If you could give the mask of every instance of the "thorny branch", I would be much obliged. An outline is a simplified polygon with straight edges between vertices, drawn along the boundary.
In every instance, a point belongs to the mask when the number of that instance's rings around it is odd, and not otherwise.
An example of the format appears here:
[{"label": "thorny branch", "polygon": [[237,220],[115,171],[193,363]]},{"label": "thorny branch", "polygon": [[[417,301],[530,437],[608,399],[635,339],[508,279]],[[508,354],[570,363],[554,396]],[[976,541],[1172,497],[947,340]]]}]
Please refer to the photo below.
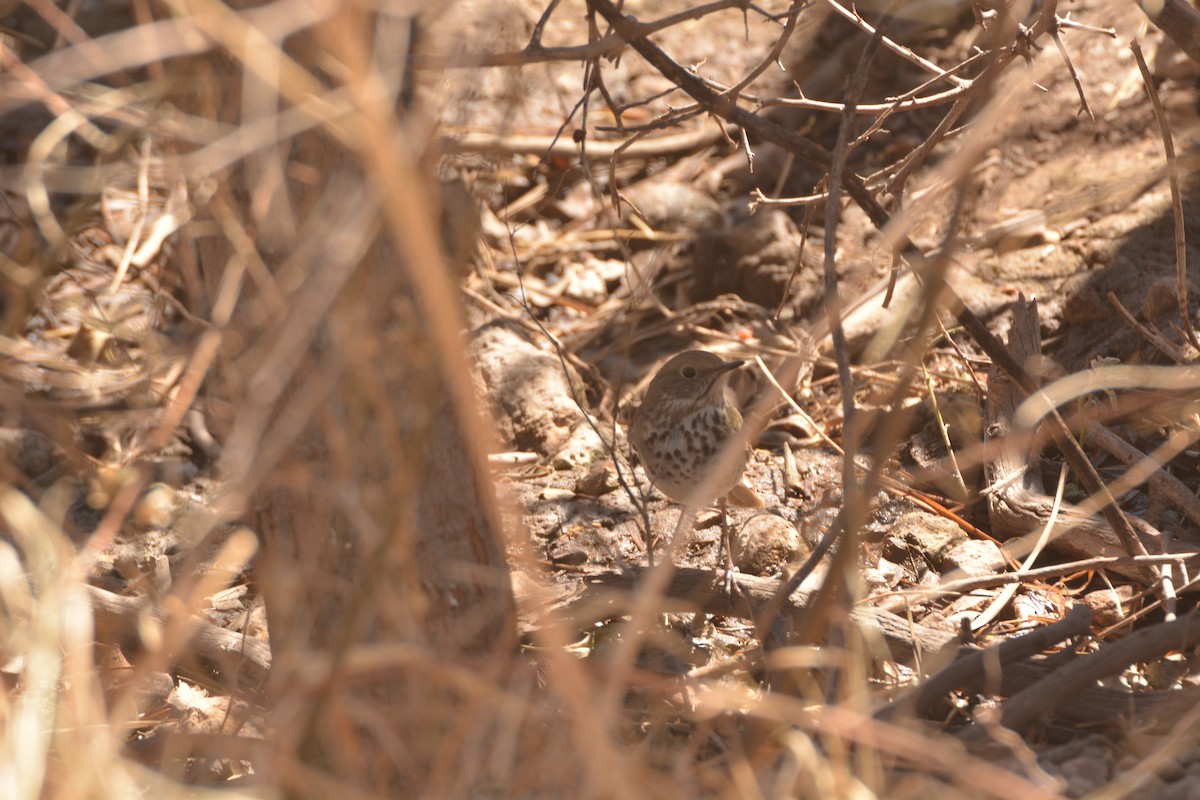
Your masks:
[{"label": "thorny branch", "polygon": [[[636,20],[622,14],[610,0],[589,0],[589,5],[609,22],[615,32],[661,73],[716,116],[750,130],[760,139],[779,146],[796,157],[825,171],[831,167],[831,155],[823,147],[757,114],[742,108],[733,98],[715,92],[646,37]],[[928,273],[926,256],[904,235],[897,241],[901,252],[919,278],[934,282],[927,290],[936,289],[944,293],[960,324],[994,362],[1007,372],[1027,392],[1036,393],[1039,387],[1023,365],[1017,362],[981,319],[940,275]],[[1092,464],[1059,415],[1053,412],[1049,418],[1054,437],[1088,493],[1109,499],[1101,511],[1131,556],[1146,554],[1129,521],[1113,500]],[[1029,43],[1048,33],[1057,22],[1055,2],[1046,2],[1032,25],[1020,27],[1017,39],[1008,47],[993,52],[977,80],[989,84],[1016,58],[1025,54]],[[845,190],[878,229],[883,229],[891,222],[890,215],[858,176],[848,172],[844,177]]]}]

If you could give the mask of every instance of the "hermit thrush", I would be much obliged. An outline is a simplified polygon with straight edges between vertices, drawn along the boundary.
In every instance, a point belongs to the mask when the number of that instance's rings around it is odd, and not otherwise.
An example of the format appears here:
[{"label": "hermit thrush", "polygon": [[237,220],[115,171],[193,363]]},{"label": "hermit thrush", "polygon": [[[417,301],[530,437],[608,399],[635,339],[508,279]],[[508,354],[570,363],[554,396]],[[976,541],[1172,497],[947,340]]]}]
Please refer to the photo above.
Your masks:
[{"label": "hermit thrush", "polygon": [[731,499],[736,505],[762,507],[762,500],[742,479],[749,452],[747,445],[738,446],[737,452],[723,457],[724,446],[743,428],[743,419],[737,408],[726,399],[725,390],[729,374],[745,362],[726,361],[708,351],[690,350],[671,358],[652,379],[640,408],[635,412],[629,432],[629,439],[643,464],[650,481],[668,497],[687,506],[696,507],[720,500],[726,567],[730,566],[726,506]]}]

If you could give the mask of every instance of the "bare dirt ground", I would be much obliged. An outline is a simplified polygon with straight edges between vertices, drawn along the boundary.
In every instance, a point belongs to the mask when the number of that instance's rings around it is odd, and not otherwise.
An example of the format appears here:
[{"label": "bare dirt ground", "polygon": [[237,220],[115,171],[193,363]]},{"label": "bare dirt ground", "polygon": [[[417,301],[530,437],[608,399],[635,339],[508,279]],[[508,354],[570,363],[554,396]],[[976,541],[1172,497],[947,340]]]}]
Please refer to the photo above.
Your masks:
[{"label": "bare dirt ground", "polygon": [[[1076,29],[1063,38],[1081,88],[1050,41],[1010,68],[993,91],[1005,100],[971,116],[908,183],[905,227],[926,251],[943,241],[959,185],[958,237],[947,279],[996,334],[1007,337],[1017,296],[1036,297],[1047,379],[1101,365],[1171,364],[1167,355],[1120,317],[1109,296],[1179,346],[1174,219],[1161,137],[1129,43],[1136,36],[1152,58],[1161,46],[1159,81],[1178,153],[1190,153],[1197,139],[1194,65],[1175,57],[1135,8],[1117,4],[1073,4],[1070,19],[1115,33]],[[532,308],[516,316],[539,319],[571,356],[600,370],[596,424],[606,437],[614,400],[621,421],[664,356],[695,345],[779,367],[790,350],[810,357],[795,393],[822,431],[838,440],[843,433],[831,344],[824,321],[819,234],[810,232],[808,258],[798,264],[797,242],[804,211],[745,210],[756,190],[769,197],[811,194],[811,176],[788,168],[771,144],[756,146],[753,175],[744,154],[719,143],[699,155],[646,164],[623,195],[642,211],[653,231],[686,234],[661,245],[630,242],[630,268],[608,267],[624,253],[574,235],[582,229],[632,225],[580,186],[606,179],[603,167],[545,178],[556,184],[529,216],[508,217],[516,251],[499,241],[494,265],[467,280],[479,293],[529,299]],[[930,603],[907,590],[993,572],[1000,564],[993,545],[972,537],[1009,536],[993,527],[980,493],[988,484],[979,466],[987,360],[946,314],[949,336],[932,334],[921,355],[926,373],[901,401],[892,392],[901,365],[878,356],[889,316],[902,322],[912,311],[913,283],[903,283],[891,310],[881,304],[891,266],[878,232],[850,202],[837,230],[839,293],[854,310],[849,324],[855,390],[861,412],[908,409],[907,430],[893,464],[906,485],[874,496],[858,554],[860,604],[906,609],[911,621],[951,635],[995,599],[994,590],[952,592]],[[660,546],[672,536],[681,509],[650,488],[639,466],[612,469],[611,456],[588,431],[596,461],[578,441],[542,451],[551,466],[507,467],[501,481],[516,508],[510,521],[565,585],[587,582],[589,574],[645,562],[646,520]],[[842,501],[839,453],[779,402],[746,470],[772,514],[794,524],[784,559],[743,562],[743,570],[769,575],[796,568],[830,525]],[[1111,729],[1069,728],[1076,707],[1026,740],[1056,790],[1078,797],[1142,768],[1137,746]],[[823,18],[797,34],[755,90],[778,96],[792,82],[808,100],[836,98],[866,40]],[[1111,637],[1142,599],[1114,611],[1102,578],[1084,567],[1071,576],[1026,584],[984,632],[981,645],[1014,635],[1083,603],[1097,610],[1093,629]],[[752,67],[774,38],[730,11],[663,34],[660,45],[704,77],[728,86]],[[702,633],[685,626],[679,638],[691,645],[682,674],[738,660],[757,640],[736,614]],[[893,120],[849,161],[864,176],[926,138],[939,116],[930,110]],[[943,66],[965,57],[979,30],[900,24],[897,38]],[[719,536],[718,515],[708,510],[674,556],[679,566],[714,567]],[[1119,413],[1114,405],[1110,420],[1125,440],[1148,453],[1175,422],[1166,416]],[[648,95],[658,76],[630,52],[604,78],[616,99]],[[861,103],[877,101],[915,82],[916,67],[893,57],[873,73]],[[795,111],[773,116],[833,148],[837,115]],[[1194,521],[1153,516],[1155,490],[1123,494],[1122,507],[1193,540]],[[1169,771],[1145,780],[1155,796],[1191,792],[1186,746]],[[753,365],[733,385],[743,406],[775,391]],[[1188,263],[1195,260],[1194,184],[1185,168],[1182,183]],[[1194,453],[1185,449],[1169,470],[1195,492]],[[1054,450],[1031,464],[1053,488],[1062,459]],[[654,182],[678,181],[705,194],[661,190],[669,211],[653,206]],[[545,89],[566,107],[579,95],[567,76]],[[1145,667],[1130,664],[1111,686],[1145,685]],[[960,479],[947,476],[947,442],[965,455]],[[1098,468],[1110,479],[1124,470],[1112,457],[1092,452]],[[523,288],[493,280],[493,271],[522,273]],[[513,132],[539,129],[535,116],[510,123]],[[1084,544],[1078,558],[1108,552],[1099,541]],[[760,232],[755,246],[728,242],[752,229]],[[734,510],[735,528],[762,512]],[[617,427],[617,461],[630,453]],[[515,437],[506,438],[516,450],[539,449]],[[580,128],[578,115],[561,131],[564,139]],[[944,417],[949,433],[940,434],[932,406]],[[819,586],[824,576],[819,568],[805,585]],[[542,97],[530,75],[527,97]],[[542,120],[544,132],[561,123],[556,117]],[[545,332],[529,332],[544,350]],[[656,111],[683,104],[666,98]],[[483,347],[484,374],[494,370]],[[1039,563],[1070,561],[1061,553]]]}]

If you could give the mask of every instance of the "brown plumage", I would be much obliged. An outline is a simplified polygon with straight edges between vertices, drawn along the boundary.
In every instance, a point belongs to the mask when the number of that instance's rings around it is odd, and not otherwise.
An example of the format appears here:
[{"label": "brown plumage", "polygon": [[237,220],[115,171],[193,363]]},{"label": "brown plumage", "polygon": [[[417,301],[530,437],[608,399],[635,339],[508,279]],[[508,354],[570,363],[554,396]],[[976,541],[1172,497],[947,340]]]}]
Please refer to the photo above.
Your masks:
[{"label": "brown plumage", "polygon": [[725,390],[729,374],[745,362],[726,361],[707,351],[689,350],[670,359],[652,379],[642,404],[635,414],[629,432],[629,437],[652,483],[672,500],[694,506],[705,505],[717,499],[730,500],[739,506],[762,507],[762,501],[741,478],[750,451],[747,446],[722,470],[719,479],[711,479],[708,496],[697,496],[711,470],[717,467],[724,444],[743,427],[743,419],[737,408],[726,399]]},{"label": "brown plumage", "polygon": [[668,361],[652,379],[643,402],[634,415],[628,435],[652,483],[671,499],[695,508],[719,499],[721,514],[726,593],[732,592],[734,566],[731,559],[727,507],[731,498],[740,505],[762,508],[763,502],[742,477],[750,449],[744,444],[735,455],[725,456],[725,445],[743,428],[743,419],[736,407],[727,400],[725,390],[729,374],[745,362],[726,361],[707,351],[691,350],[679,354]]}]

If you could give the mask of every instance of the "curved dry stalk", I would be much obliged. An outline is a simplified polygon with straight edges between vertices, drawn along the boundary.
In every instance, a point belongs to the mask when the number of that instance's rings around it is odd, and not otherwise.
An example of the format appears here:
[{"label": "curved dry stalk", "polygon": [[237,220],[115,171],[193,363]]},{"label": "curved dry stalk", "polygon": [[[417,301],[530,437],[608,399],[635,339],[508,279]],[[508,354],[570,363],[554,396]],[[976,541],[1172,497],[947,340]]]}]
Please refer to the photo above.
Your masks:
[{"label": "curved dry stalk", "polygon": [[[1026,572],[1030,570],[1049,541],[1061,508],[1067,473],[1065,465],[1061,470],[1047,521],[1017,571]],[[989,604],[971,623],[972,632],[980,630],[993,621],[1013,597],[1019,587],[1016,582],[1005,586]]]}]

